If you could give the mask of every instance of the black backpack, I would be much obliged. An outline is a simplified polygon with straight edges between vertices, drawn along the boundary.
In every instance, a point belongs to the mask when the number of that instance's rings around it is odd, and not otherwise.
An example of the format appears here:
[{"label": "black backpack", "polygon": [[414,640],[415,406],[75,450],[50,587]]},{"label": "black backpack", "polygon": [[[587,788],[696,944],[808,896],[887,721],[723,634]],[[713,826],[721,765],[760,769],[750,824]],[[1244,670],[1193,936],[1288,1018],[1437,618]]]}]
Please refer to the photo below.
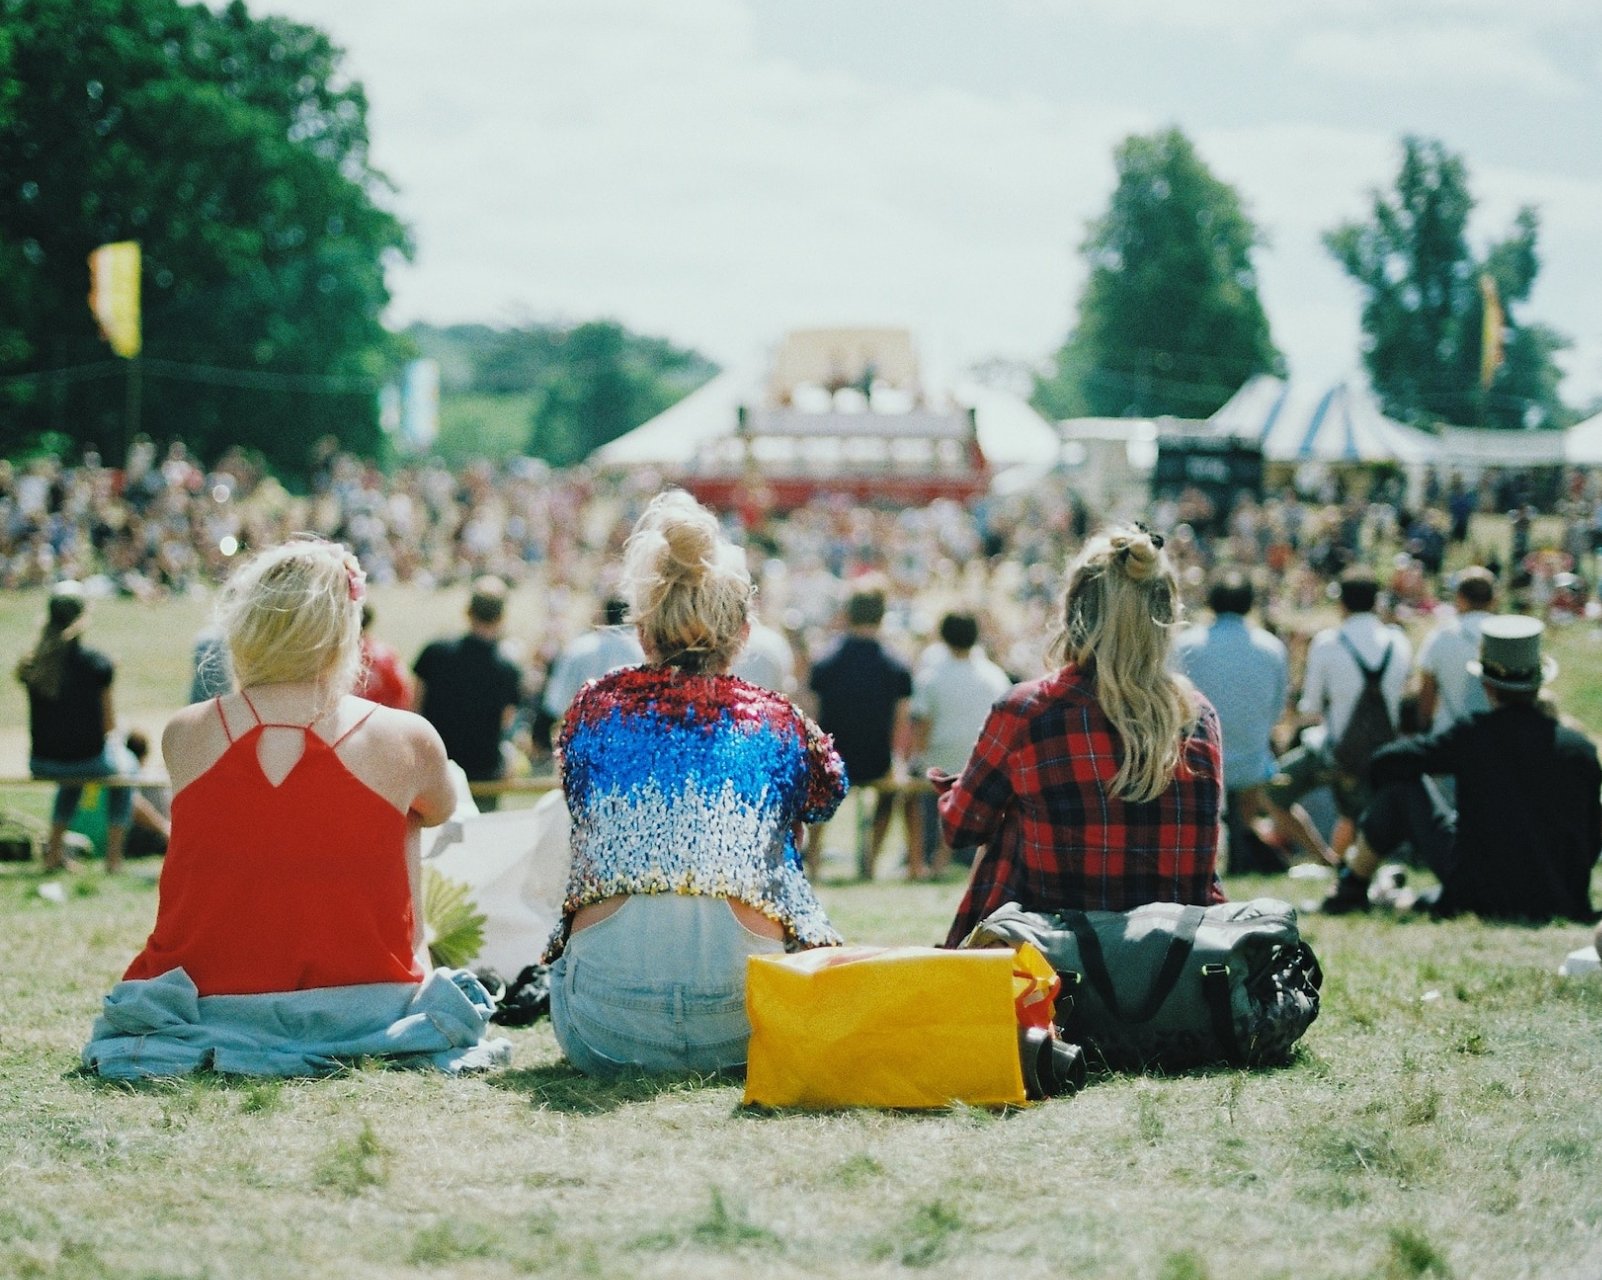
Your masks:
[{"label": "black backpack", "polygon": [[1339,638],[1363,677],[1363,688],[1339,740],[1334,744],[1332,754],[1336,766],[1344,773],[1360,780],[1365,779],[1374,752],[1397,737],[1381,685],[1394,651],[1394,643],[1388,643],[1383,660],[1376,669],[1368,668],[1346,636],[1342,633]]}]

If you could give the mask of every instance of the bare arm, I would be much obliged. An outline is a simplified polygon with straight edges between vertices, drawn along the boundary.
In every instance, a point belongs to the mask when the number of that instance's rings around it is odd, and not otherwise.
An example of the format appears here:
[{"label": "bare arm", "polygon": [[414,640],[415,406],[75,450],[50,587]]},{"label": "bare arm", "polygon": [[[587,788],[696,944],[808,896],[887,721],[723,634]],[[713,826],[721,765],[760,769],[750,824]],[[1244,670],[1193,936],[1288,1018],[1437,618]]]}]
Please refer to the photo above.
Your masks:
[{"label": "bare arm", "polygon": [[910,720],[910,746],[909,757],[915,758],[922,755],[927,749],[931,731],[931,722],[923,717],[913,715]]},{"label": "bare arm", "polygon": [[892,733],[892,748],[895,758],[904,764],[911,755],[913,747],[913,732],[910,708],[910,699],[902,698],[895,705]]},{"label": "bare arm", "polygon": [[1439,688],[1436,676],[1430,671],[1421,672],[1418,700],[1419,725],[1427,731],[1428,727],[1433,724],[1438,704]]},{"label": "bare arm", "polygon": [[411,710],[421,715],[425,699],[426,689],[425,683],[421,678],[414,675],[411,702]]},{"label": "bare arm", "polygon": [[114,729],[116,725],[112,688],[108,685],[102,692],[101,707],[102,724],[101,729],[102,737],[109,735]]}]

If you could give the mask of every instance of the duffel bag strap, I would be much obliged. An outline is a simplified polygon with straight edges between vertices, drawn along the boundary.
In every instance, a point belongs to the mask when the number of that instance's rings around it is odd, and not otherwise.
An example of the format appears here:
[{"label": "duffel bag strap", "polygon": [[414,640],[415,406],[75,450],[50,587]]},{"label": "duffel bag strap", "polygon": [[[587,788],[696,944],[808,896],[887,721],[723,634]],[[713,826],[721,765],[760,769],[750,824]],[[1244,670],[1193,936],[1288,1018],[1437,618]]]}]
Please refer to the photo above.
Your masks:
[{"label": "duffel bag strap", "polygon": [[1187,905],[1176,923],[1166,954],[1146,998],[1138,1008],[1126,1014],[1122,1011],[1106,962],[1100,939],[1085,912],[1073,910],[1059,912],[1059,918],[1075,935],[1085,975],[1097,992],[1110,1015],[1126,1025],[1138,1025],[1148,1021],[1158,1013],[1176,985],[1192,952],[1199,927],[1205,915],[1205,908]]},{"label": "duffel bag strap", "polygon": [[1227,964],[1205,964],[1201,971],[1201,988],[1210,1013],[1210,1021],[1214,1036],[1230,1064],[1237,1067],[1246,1067],[1246,1055],[1238,1041],[1234,1023],[1230,984],[1230,970]]}]

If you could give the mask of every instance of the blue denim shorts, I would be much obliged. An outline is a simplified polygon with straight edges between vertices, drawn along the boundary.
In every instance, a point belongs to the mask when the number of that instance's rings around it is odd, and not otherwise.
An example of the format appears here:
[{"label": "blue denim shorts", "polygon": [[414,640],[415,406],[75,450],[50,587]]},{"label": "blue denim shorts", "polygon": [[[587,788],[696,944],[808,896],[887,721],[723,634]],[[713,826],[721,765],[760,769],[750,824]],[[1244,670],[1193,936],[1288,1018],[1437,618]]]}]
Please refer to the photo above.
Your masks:
[{"label": "blue denim shorts", "polygon": [[551,971],[551,1018],[558,1043],[571,1063],[587,1075],[606,1076],[633,1069],[651,1072],[713,1072],[745,1064],[750,1030],[745,1008],[745,969],[748,956],[783,952],[783,943],[749,931],[723,898],[670,894],[632,896],[612,915],[572,936]]},{"label": "blue denim shorts", "polygon": [[[36,778],[61,782],[53,807],[52,821],[63,826],[70,824],[77,811],[84,786],[73,779],[92,779],[137,773],[137,763],[116,740],[108,737],[100,754],[87,760],[64,762],[32,757],[29,762],[30,774]],[[106,789],[108,826],[128,826],[133,806],[133,789],[114,787]]]}]

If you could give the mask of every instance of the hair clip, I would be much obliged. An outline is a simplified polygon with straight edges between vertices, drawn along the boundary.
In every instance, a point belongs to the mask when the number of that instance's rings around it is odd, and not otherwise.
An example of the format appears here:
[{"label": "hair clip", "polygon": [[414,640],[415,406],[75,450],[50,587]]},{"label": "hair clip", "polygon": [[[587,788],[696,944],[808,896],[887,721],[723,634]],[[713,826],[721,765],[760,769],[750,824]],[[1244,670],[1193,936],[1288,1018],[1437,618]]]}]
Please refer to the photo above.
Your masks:
[{"label": "hair clip", "polygon": [[1154,548],[1160,550],[1164,547],[1165,541],[1163,535],[1152,531],[1147,525],[1139,521],[1134,521],[1133,525],[1141,532],[1147,535],[1151,541]]},{"label": "hair clip", "polygon": [[352,603],[360,604],[364,602],[366,594],[366,575],[354,554],[347,553],[342,557],[347,580],[349,598]]}]

